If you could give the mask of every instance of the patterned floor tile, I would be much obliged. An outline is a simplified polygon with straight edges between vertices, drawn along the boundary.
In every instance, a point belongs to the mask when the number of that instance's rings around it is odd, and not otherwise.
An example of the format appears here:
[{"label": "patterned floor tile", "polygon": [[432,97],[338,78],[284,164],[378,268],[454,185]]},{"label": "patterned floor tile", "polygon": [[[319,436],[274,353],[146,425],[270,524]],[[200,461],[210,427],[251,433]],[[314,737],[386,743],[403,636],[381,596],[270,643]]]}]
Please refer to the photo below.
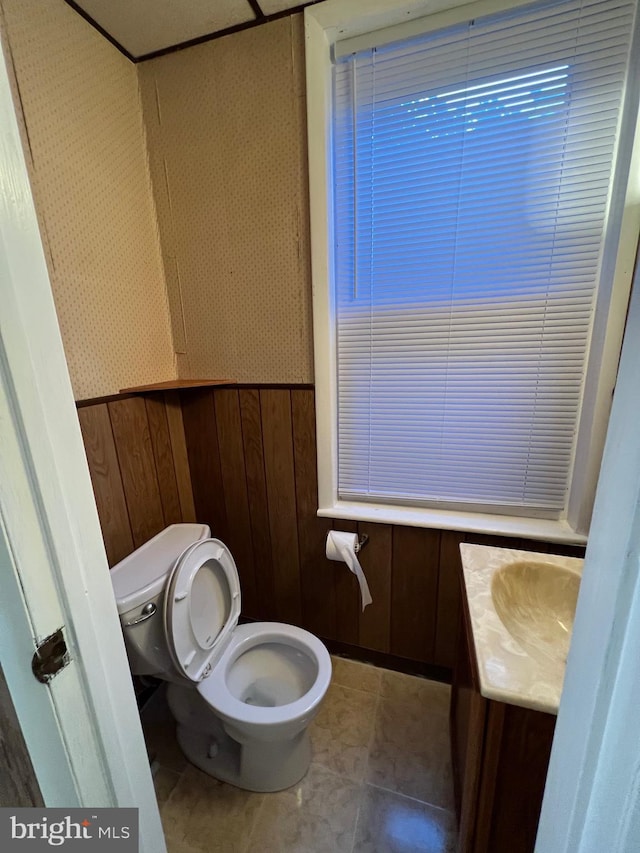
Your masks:
[{"label": "patterned floor tile", "polygon": [[380,693],[382,670],[373,666],[343,658],[332,657],[333,670],[332,683],[335,684],[376,694]]},{"label": "patterned floor tile", "polygon": [[314,762],[350,779],[362,782],[366,771],[368,752],[373,730],[378,697],[374,694],[349,688],[336,684],[331,684],[320,711],[312,725],[310,732]]},{"label": "patterned floor tile", "polygon": [[265,795],[251,838],[248,853],[351,853],[362,786],[337,775],[318,765],[312,765],[304,779],[296,786],[283,792]]},{"label": "patterned floor tile", "polygon": [[449,733],[448,706],[449,688],[445,685],[407,676],[395,677],[397,673],[390,673],[394,677],[383,678],[382,695],[377,710],[374,734],[370,748],[366,780],[372,784],[448,810],[453,808],[453,791]]},{"label": "patterned floor tile", "polygon": [[265,795],[248,792],[220,782],[189,765],[161,811],[162,821],[170,850],[182,845],[198,853],[245,853],[255,820]]},{"label": "patterned floor tile", "polygon": [[455,817],[451,812],[430,806],[416,800],[366,785],[360,810],[353,853],[454,853],[457,839]]}]

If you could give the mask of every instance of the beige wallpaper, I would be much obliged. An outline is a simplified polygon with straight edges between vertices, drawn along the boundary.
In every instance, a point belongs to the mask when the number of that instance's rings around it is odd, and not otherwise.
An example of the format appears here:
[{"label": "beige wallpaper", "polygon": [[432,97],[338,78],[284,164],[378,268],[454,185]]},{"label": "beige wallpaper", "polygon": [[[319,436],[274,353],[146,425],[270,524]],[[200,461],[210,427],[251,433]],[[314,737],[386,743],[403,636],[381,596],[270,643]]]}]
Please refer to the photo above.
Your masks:
[{"label": "beige wallpaper", "polygon": [[53,289],[75,395],[84,398],[116,393],[119,388],[175,378],[176,370],[153,199],[150,186],[136,68],[62,0],[0,0],[32,154],[31,172],[34,195],[45,240]]},{"label": "beige wallpaper", "polygon": [[30,171],[71,378],[77,399],[113,394],[121,388],[176,378],[229,378],[245,382],[307,382],[313,380],[302,15],[298,15],[135,66],[61,0],[0,0],[31,156]]},{"label": "beige wallpaper", "polygon": [[311,296],[310,288],[302,15],[293,16],[138,65],[175,339],[180,377],[222,377],[248,382],[304,382],[312,380]]}]

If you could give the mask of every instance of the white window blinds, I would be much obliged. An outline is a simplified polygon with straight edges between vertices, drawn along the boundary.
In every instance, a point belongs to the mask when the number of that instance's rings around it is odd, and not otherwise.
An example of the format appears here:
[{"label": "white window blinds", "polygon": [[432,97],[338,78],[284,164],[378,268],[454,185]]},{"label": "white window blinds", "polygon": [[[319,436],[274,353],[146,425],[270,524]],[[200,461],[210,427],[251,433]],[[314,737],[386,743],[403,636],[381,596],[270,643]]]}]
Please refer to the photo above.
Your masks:
[{"label": "white window blinds", "polygon": [[602,248],[617,131],[634,11],[634,0],[577,0],[533,5],[353,55],[334,63],[334,153],[335,294],[338,388],[338,497],[383,502],[489,508],[493,511],[557,517],[564,506],[573,453]]}]

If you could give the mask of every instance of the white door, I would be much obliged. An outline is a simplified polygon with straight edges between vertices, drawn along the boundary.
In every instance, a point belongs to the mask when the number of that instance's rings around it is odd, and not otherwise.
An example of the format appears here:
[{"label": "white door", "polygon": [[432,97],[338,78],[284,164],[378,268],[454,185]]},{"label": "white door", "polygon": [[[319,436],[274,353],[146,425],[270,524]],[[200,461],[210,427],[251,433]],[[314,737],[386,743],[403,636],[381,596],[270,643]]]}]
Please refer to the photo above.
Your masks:
[{"label": "white door", "polygon": [[[0,61],[0,659],[46,806],[131,806],[140,808],[141,852],[162,853],[166,850],[109,576],[108,568],[32,199],[5,64]],[[37,681],[30,668],[36,643],[62,627],[72,661],[47,684]]]}]

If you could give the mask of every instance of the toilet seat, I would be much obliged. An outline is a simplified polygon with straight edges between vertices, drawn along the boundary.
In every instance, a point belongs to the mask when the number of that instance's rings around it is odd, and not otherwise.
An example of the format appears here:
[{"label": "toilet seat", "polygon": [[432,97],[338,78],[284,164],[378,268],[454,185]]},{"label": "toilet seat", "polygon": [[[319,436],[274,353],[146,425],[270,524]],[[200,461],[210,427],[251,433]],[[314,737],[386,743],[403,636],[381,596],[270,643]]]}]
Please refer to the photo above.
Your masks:
[{"label": "toilet seat", "polygon": [[[197,690],[211,708],[221,716],[241,724],[252,724],[264,726],[274,725],[304,717],[316,708],[326,693],[331,677],[331,663],[329,654],[321,641],[308,631],[288,624],[275,622],[257,622],[239,626],[234,629],[230,639],[210,676],[198,684]],[[312,657],[318,668],[315,681],[302,697],[291,703],[270,707],[248,704],[235,697],[230,691],[227,682],[227,675],[234,662],[243,654],[256,646],[269,643],[289,645]]]},{"label": "toilet seat", "polygon": [[[237,626],[241,604],[239,577],[231,552],[220,540],[211,538],[197,541],[179,557],[168,578],[164,603],[164,629],[171,658],[178,671],[192,682],[197,682],[197,690],[209,706],[222,717],[240,724],[254,724],[267,729],[305,718],[314,711],[326,693],[331,675],[330,655],[320,640],[304,629],[278,622],[258,622]],[[304,694],[292,702],[271,706],[249,704],[233,695],[227,682],[227,677],[234,663],[249,650],[268,644],[281,645],[305,655],[317,669],[316,677]]]},{"label": "toilet seat", "polygon": [[192,681],[198,682],[207,677],[215,663],[226,647],[240,615],[241,602],[239,578],[234,560],[227,546],[219,540],[211,538],[198,541],[186,550],[176,562],[168,581],[164,604],[164,628],[171,657],[178,671]]}]

